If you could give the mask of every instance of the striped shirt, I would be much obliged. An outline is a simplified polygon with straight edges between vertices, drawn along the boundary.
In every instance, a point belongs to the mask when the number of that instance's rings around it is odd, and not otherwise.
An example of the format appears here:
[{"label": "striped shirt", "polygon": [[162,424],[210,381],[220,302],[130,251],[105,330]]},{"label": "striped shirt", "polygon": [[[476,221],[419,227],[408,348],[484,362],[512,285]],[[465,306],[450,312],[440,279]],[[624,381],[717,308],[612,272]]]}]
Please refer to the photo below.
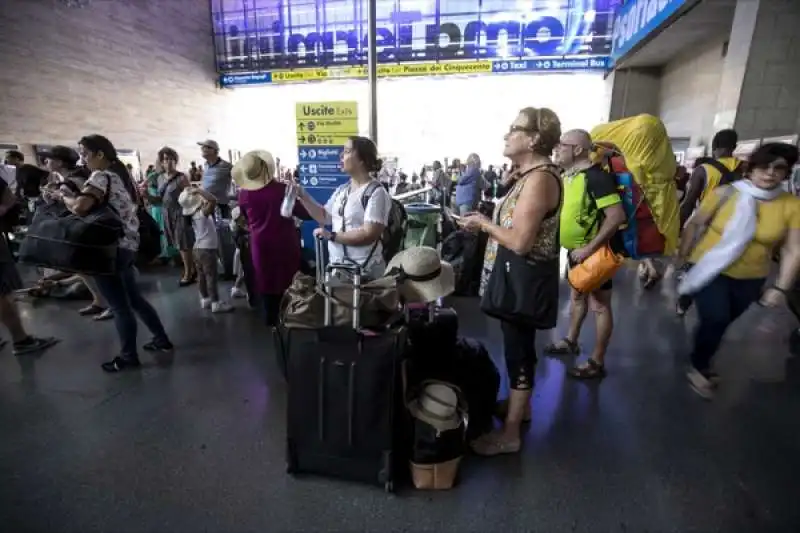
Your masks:
[{"label": "striped shirt", "polygon": [[210,165],[206,162],[204,165],[202,180],[202,188],[214,196],[219,204],[228,205],[229,201],[228,193],[230,188],[232,179],[231,174],[232,164],[222,159],[218,159],[214,164]]}]

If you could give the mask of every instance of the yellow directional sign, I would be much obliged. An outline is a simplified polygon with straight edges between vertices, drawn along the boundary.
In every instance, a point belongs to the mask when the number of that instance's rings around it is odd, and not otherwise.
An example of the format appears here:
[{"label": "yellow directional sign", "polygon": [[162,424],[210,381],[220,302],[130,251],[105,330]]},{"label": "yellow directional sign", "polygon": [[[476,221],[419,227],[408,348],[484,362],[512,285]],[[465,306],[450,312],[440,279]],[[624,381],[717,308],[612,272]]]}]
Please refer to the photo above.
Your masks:
[{"label": "yellow directional sign", "polygon": [[300,121],[311,119],[357,119],[357,102],[347,101],[339,101],[335,102],[296,103],[296,119],[300,124]]},{"label": "yellow directional sign", "polygon": [[325,146],[344,146],[351,136],[357,135],[358,131],[347,134],[320,134],[305,132],[297,132],[297,144],[300,146],[306,145]]},{"label": "yellow directional sign", "polygon": [[303,70],[272,71],[272,77],[273,83],[289,83],[307,81],[323,80],[328,79],[329,74],[327,69],[301,69]]},{"label": "yellow directional sign", "polygon": [[356,118],[350,119],[333,119],[311,120],[298,120],[296,125],[298,134],[301,132],[311,134],[311,133],[326,134],[344,134],[353,135],[358,132],[358,122]]},{"label": "yellow directional sign", "polygon": [[[377,69],[377,76],[383,77],[430,76],[477,74],[492,72],[492,62],[487,60],[469,61],[434,63],[414,63],[391,65],[379,65]],[[322,81],[332,79],[361,79],[367,77],[367,69],[363,67],[334,67],[330,68],[320,68],[272,71],[272,83],[279,84],[312,81]]]}]

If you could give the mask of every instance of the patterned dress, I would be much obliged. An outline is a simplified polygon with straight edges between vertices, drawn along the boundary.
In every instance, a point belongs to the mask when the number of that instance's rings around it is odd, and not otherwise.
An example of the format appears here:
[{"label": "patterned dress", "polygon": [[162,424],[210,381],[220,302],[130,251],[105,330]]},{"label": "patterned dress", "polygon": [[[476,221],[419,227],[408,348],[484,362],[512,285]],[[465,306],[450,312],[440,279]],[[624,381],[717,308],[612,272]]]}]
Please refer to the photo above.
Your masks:
[{"label": "patterned dress", "polygon": [[178,202],[179,197],[184,188],[183,174],[179,173],[170,177],[163,173],[160,179],[159,195],[162,200],[162,212],[168,245],[182,251],[192,251],[194,244],[194,235],[191,224],[183,214],[182,209]]},{"label": "patterned dress", "polygon": [[[558,236],[560,207],[563,200],[563,193],[557,210],[548,213],[542,222],[535,242],[531,250],[527,255],[532,261],[549,261],[559,258],[560,248]],[[512,228],[513,213],[525,184],[532,176],[524,176],[517,181],[505,197],[499,200],[493,216],[493,223],[505,228]],[[482,296],[494,267],[498,246],[498,242],[490,237],[486,247],[480,285],[480,295]]]}]

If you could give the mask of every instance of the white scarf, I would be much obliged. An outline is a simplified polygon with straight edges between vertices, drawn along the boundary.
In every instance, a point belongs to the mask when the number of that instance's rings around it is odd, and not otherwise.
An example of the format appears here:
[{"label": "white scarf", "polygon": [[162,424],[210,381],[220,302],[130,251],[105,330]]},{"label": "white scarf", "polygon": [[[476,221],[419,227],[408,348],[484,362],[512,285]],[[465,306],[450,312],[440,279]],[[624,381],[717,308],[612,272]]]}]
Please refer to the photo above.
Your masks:
[{"label": "white scarf", "polygon": [[677,289],[680,295],[696,294],[738,259],[755,236],[757,221],[758,201],[772,201],[784,192],[779,188],[768,190],[761,189],[752,184],[749,180],[740,180],[731,185],[738,191],[734,212],[725,225],[723,233],[718,243],[702,256],[683,278]]}]

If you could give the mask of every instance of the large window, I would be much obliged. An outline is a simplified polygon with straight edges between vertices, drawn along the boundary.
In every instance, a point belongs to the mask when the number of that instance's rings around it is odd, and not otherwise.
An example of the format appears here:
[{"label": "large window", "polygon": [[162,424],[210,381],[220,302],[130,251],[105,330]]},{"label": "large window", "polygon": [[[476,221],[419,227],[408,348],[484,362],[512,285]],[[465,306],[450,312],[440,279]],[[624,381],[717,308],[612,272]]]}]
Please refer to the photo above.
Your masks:
[{"label": "large window", "polygon": [[[378,51],[380,63],[495,58],[499,59],[596,55],[607,55],[610,51],[611,20],[618,0],[377,0]],[[367,0],[212,0],[213,26],[218,68],[222,72],[250,71],[254,72],[284,68],[362,64],[366,62]]]}]

